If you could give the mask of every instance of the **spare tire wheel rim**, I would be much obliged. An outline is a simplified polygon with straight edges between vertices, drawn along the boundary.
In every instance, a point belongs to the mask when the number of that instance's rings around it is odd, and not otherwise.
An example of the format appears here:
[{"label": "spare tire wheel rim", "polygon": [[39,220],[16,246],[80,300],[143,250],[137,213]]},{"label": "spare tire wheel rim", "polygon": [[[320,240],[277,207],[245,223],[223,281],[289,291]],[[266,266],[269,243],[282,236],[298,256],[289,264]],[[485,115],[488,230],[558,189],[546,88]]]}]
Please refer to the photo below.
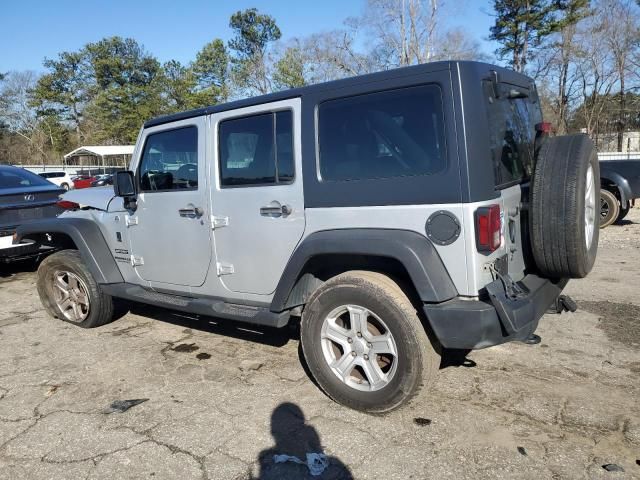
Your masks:
[{"label": "spare tire wheel rim", "polygon": [[75,323],[80,323],[88,317],[90,309],[90,304],[88,290],[83,280],[77,275],[72,272],[66,271],[55,271],[53,275],[53,290],[54,300],[57,306],[66,319]]},{"label": "spare tire wheel rim", "polygon": [[589,165],[586,175],[585,202],[585,238],[587,250],[590,250],[593,240],[595,231],[596,207],[596,194],[595,181],[593,171],[593,167]]},{"label": "spare tire wheel rim", "polygon": [[321,341],[323,356],[329,367],[339,380],[348,386],[357,390],[370,392],[382,389],[392,380],[396,373],[398,361],[398,349],[394,338],[390,330],[381,318],[370,310],[361,306],[349,304],[335,308],[324,319],[321,331]]},{"label": "spare tire wheel rim", "polygon": [[601,195],[600,202],[600,212],[601,220],[603,220],[607,218],[609,214],[610,210],[610,206],[608,201],[602,196]]}]

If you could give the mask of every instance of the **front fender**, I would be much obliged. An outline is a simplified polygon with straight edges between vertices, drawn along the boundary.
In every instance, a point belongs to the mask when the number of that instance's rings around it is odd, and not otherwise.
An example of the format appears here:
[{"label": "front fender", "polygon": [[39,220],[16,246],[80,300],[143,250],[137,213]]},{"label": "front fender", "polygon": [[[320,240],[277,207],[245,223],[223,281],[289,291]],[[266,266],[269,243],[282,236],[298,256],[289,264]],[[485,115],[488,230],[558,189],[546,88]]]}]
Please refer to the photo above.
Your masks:
[{"label": "front fender", "polygon": [[75,244],[81,256],[97,283],[101,284],[120,283],[124,281],[115,261],[105,240],[98,226],[94,221],[84,218],[65,217],[38,221],[18,227],[16,232],[18,241],[35,234],[50,234],[61,233],[67,235]]},{"label": "front fender", "polygon": [[288,297],[308,261],[316,256],[332,254],[347,255],[357,255],[392,258],[400,262],[407,271],[421,300],[425,302],[434,303],[443,302],[455,297],[458,293],[441,259],[432,243],[424,236],[412,231],[392,229],[340,229],[315,232],[304,239],[294,252],[287,265],[276,289],[270,309],[276,313],[285,309]]},{"label": "front fender", "polygon": [[601,165],[601,173],[600,171],[601,185],[604,181],[614,185],[618,190],[620,197],[620,201],[623,206],[629,201],[633,199],[632,191],[630,186],[628,180],[620,174],[602,167],[602,162]]}]

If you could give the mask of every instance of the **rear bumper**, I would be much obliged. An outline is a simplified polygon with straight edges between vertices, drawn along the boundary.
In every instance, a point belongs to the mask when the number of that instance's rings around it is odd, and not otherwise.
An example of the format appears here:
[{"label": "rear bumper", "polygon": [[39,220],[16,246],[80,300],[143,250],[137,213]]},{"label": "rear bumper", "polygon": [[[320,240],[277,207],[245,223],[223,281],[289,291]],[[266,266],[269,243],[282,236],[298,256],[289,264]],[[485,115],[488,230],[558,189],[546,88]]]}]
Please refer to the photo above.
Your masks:
[{"label": "rear bumper", "polygon": [[424,304],[424,311],[435,334],[443,347],[455,349],[480,349],[511,341],[524,340],[536,330],[539,320],[562,291],[568,280],[562,280],[555,283],[549,280],[530,274],[517,283],[527,292],[525,296],[515,299],[508,298],[501,280],[497,280],[486,286],[489,300],[465,300],[460,297],[438,304]]},{"label": "rear bumper", "polygon": [[56,249],[50,246],[44,246],[39,243],[31,241],[23,241],[17,244],[13,244],[12,239],[12,235],[9,235],[10,231],[2,230],[0,233],[0,263],[7,263],[36,257],[50,253]]}]

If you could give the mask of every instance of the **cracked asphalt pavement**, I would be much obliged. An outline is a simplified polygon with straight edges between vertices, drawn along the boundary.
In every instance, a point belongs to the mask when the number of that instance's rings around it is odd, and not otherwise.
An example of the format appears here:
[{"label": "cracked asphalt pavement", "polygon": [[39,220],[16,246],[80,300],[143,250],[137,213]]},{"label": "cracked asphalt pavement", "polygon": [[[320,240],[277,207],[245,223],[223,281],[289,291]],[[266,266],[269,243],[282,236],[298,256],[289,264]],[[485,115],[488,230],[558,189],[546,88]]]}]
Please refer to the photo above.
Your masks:
[{"label": "cracked asphalt pavement", "polygon": [[[514,343],[475,352],[447,352],[435,388],[418,396],[405,408],[384,416],[364,415],[333,403],[309,380],[300,357],[295,328],[276,331],[186,315],[138,305],[113,324],[89,331],[46,317],[35,292],[35,273],[23,264],[0,270],[0,479],[241,479],[258,478],[383,479],[462,478],[601,479],[640,478],[640,209],[633,209],[625,223],[601,231],[601,246],[596,268],[587,279],[570,282],[567,291],[579,304],[576,314],[545,315],[538,330],[543,342],[534,346]],[[305,465],[273,462],[275,453],[302,457],[311,452],[324,452],[331,464],[320,477],[311,477]],[[114,400],[149,399],[123,412],[110,407]]]}]

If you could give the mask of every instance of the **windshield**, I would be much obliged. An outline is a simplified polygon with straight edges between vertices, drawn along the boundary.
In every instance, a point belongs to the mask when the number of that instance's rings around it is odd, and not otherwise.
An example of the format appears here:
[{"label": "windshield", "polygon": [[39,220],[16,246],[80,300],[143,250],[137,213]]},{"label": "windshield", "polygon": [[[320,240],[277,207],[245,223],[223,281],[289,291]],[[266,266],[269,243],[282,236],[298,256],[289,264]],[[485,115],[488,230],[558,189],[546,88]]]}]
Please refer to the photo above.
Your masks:
[{"label": "windshield", "polygon": [[23,187],[52,185],[50,182],[31,172],[18,168],[7,168],[5,169],[0,169],[0,189],[16,188]]}]

